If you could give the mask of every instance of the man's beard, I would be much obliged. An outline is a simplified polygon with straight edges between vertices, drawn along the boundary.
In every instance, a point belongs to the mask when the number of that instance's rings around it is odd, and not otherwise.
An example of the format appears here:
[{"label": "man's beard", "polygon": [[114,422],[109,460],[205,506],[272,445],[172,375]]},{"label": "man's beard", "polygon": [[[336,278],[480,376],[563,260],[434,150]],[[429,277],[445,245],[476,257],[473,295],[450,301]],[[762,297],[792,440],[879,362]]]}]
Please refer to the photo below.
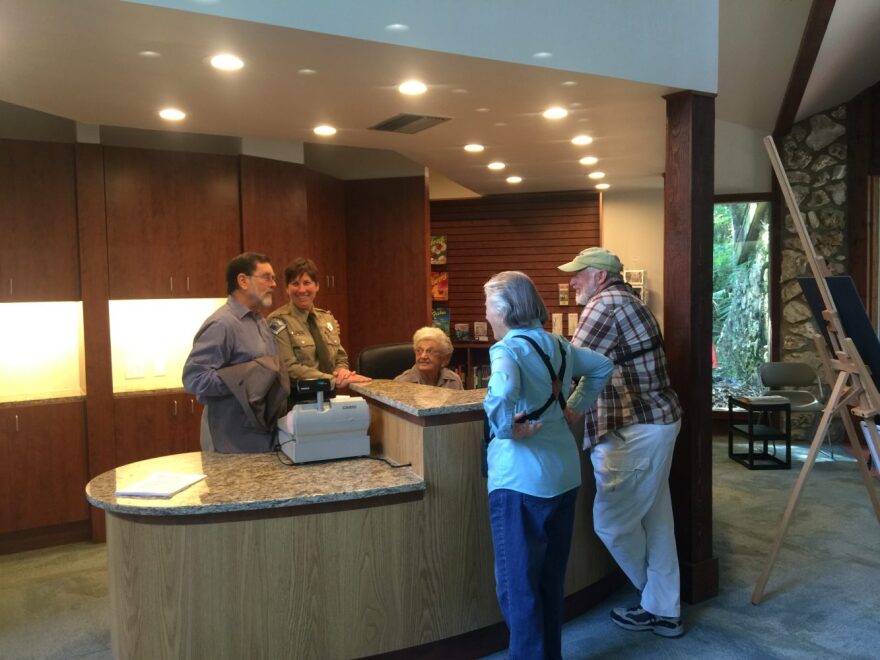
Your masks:
[{"label": "man's beard", "polygon": [[587,304],[592,296],[585,290],[580,290],[576,292],[575,299],[577,304],[583,306]]}]

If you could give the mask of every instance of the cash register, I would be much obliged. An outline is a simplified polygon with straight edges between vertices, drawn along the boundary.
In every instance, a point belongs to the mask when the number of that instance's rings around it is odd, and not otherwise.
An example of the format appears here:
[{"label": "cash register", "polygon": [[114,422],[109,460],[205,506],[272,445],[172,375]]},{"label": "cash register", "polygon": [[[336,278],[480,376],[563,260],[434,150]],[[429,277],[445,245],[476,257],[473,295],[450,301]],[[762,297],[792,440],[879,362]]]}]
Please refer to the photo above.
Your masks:
[{"label": "cash register", "polygon": [[289,413],[278,420],[278,442],[281,450],[295,463],[322,461],[368,455],[370,451],[370,439],[367,433],[370,420],[369,409],[365,399],[335,394],[328,379],[298,380],[294,388],[294,405]]}]

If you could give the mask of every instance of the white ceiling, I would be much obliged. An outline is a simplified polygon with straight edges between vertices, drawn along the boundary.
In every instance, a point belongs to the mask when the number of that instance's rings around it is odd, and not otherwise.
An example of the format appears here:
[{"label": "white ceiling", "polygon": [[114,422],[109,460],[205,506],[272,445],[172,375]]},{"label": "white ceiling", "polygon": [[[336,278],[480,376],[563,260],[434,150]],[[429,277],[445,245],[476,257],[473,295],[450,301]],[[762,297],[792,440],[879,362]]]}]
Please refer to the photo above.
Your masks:
[{"label": "white ceiling", "polygon": [[[480,194],[593,188],[577,158],[596,154],[614,191],[662,187],[665,152],[665,94],[678,88],[527,65],[439,52],[109,0],[0,0],[0,100],[84,123],[296,142],[315,142],[397,152],[404,166],[429,167],[433,192],[445,177]],[[760,132],[772,130],[803,30],[811,0],[720,0],[717,119]],[[387,134],[366,128],[401,111],[453,117],[450,121],[416,135]],[[205,62],[207,55],[229,48],[242,54],[247,64],[243,71],[231,75],[214,71]],[[370,175],[369,163],[357,168],[352,149],[335,149],[340,176],[355,178]],[[427,95],[406,98],[395,90],[399,81],[416,76],[430,84]],[[175,129],[155,116],[158,107],[178,105],[188,111],[188,119]],[[333,170],[334,149],[307,146],[306,157],[319,158],[324,171]],[[848,43],[848,52],[866,52],[833,19],[828,34]],[[544,119],[539,112],[551,104],[565,105],[571,114],[557,123]],[[311,127],[330,122],[341,129],[329,140],[314,137]],[[572,136],[582,132],[595,136],[594,145],[577,148],[568,143]],[[491,173],[484,165],[497,158],[509,163],[504,174]],[[461,145],[474,141],[488,145],[482,154],[465,154]],[[851,4],[880,6],[878,0],[838,0],[837,8]],[[514,188],[503,181],[507,174],[518,174],[526,180]],[[729,131],[719,132],[718,154],[726,151]],[[162,56],[151,60],[137,56],[140,50],[157,50]],[[870,30],[859,30],[859,38],[872,45]],[[317,75],[298,75],[301,68],[315,69]],[[815,89],[816,99],[826,99],[824,88]]]}]

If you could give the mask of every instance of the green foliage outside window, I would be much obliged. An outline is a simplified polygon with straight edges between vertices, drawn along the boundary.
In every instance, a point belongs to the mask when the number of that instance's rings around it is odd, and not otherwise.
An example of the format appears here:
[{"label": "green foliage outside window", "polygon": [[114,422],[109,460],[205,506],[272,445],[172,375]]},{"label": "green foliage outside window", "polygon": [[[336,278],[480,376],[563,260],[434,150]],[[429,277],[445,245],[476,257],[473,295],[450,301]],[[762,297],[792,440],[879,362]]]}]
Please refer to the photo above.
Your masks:
[{"label": "green foliage outside window", "polygon": [[714,351],[717,358],[713,366],[713,407],[726,409],[728,394],[756,394],[762,391],[758,375],[759,366],[768,359],[769,327],[768,283],[769,247],[769,205],[764,201],[714,205],[713,274],[713,314],[712,337]]}]

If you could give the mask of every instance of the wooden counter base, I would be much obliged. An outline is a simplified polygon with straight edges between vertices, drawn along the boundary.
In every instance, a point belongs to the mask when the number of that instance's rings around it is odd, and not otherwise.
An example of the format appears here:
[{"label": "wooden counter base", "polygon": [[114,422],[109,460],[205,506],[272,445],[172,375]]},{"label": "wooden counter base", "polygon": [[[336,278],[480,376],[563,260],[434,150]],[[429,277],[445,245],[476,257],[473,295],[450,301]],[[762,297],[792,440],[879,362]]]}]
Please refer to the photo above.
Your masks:
[{"label": "wooden counter base", "polygon": [[[135,516],[107,514],[114,657],[119,658],[349,658],[408,651],[453,638],[464,640],[502,622],[495,596],[486,486],[480,472],[481,421],[421,426],[381,408],[372,407],[371,436],[377,448],[397,462],[412,462],[412,469],[426,481],[423,498],[296,516],[167,525],[149,524]],[[584,470],[584,485],[579,493],[573,542],[566,583],[566,595],[579,594],[615,571],[614,564],[592,531],[591,503],[593,490],[592,470]]]}]

